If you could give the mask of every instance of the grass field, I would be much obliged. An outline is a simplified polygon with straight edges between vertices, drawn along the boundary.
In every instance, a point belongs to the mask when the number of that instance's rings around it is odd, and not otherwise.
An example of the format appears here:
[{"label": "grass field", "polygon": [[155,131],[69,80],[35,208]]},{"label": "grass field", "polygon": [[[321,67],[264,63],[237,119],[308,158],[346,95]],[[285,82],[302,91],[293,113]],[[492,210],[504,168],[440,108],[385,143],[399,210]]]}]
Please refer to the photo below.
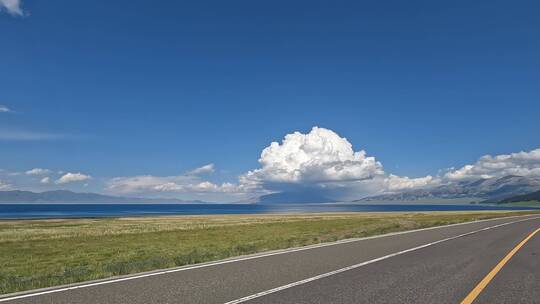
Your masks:
[{"label": "grass field", "polygon": [[515,202],[505,203],[504,206],[508,206],[525,207],[540,207],[540,201],[526,201],[522,202]]},{"label": "grass field", "polygon": [[258,252],[339,240],[347,238],[368,236],[385,233],[525,213],[511,212],[428,212],[422,213],[357,213],[325,214],[192,216],[85,219],[0,221],[0,294],[146,271],[209,261]]}]

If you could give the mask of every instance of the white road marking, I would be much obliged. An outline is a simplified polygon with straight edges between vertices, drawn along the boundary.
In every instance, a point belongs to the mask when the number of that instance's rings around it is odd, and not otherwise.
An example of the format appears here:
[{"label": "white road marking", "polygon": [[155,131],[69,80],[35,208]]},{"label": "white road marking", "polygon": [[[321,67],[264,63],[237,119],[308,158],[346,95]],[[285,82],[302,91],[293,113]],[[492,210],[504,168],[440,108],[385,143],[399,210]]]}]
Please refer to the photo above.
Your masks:
[{"label": "white road marking", "polygon": [[[108,279],[87,283],[82,283],[75,285],[70,285],[63,287],[51,287],[54,289],[44,289],[28,293],[9,295],[4,295],[4,297],[0,297],[0,302],[5,302],[20,299],[73,290],[126,281],[178,272],[196,269],[249,260],[290,253],[336,245],[366,240],[418,232],[432,230],[491,221],[510,219],[515,218],[529,217],[533,215],[522,215],[516,216],[488,219],[438,226],[397,232],[360,238],[353,238],[334,242],[318,244],[307,246],[287,249],[229,259],[219,261],[196,265],[178,268],[174,268],[112,279]],[[530,220],[539,218],[535,217],[522,220],[500,224],[505,225]],[[240,303],[238,302],[228,302],[231,303]],[[498,227],[499,225],[491,227]]]},{"label": "white road marking", "polygon": [[465,233],[455,236],[443,239],[408,249],[400,251],[377,258],[329,272],[325,273],[278,287],[241,298],[224,303],[225,304],[236,304],[246,302],[250,300],[274,293],[297,286],[302,285],[317,280],[331,276],[367,265],[391,258],[396,256],[415,251],[441,243],[488,230],[520,222],[536,219],[540,219],[540,217],[531,218],[517,221],[500,224]]}]

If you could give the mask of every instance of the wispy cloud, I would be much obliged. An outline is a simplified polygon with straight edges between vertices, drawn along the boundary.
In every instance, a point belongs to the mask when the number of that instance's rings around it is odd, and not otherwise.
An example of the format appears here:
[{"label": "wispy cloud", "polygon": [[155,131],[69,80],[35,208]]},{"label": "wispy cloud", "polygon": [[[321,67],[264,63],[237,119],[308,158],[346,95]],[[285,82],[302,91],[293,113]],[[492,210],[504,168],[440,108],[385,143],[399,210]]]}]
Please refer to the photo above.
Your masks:
[{"label": "wispy cloud", "polygon": [[39,168],[34,168],[25,172],[26,175],[45,175],[50,173],[51,171],[47,169]]},{"label": "wispy cloud", "polygon": [[24,13],[21,6],[21,1],[19,0],[0,0],[0,10],[6,10],[9,14],[14,15],[22,16],[25,14]]},{"label": "wispy cloud", "polygon": [[189,175],[194,175],[209,174],[213,173],[215,171],[213,162],[211,163],[200,167],[196,168],[188,172]]},{"label": "wispy cloud", "polygon": [[[8,106],[0,105],[0,113],[4,113],[11,112],[10,108],[6,107]],[[0,0],[1,1],[3,0]]]},{"label": "wispy cloud", "polygon": [[43,132],[39,132],[23,130],[0,130],[0,140],[9,141],[33,141],[50,140],[54,140],[63,139],[67,137],[62,134],[49,133]]}]

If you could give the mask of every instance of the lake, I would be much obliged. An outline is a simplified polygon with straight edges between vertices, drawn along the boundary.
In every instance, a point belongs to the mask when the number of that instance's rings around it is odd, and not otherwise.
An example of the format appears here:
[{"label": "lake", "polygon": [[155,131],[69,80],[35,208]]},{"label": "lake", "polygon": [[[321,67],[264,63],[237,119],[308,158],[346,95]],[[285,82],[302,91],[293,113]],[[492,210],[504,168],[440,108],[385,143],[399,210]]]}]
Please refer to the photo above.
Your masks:
[{"label": "lake", "polygon": [[412,205],[400,204],[332,204],[272,205],[252,204],[248,205],[242,204],[0,204],[0,219],[57,218],[78,218],[134,216],[173,215],[243,214],[286,213],[344,212],[403,212],[436,211],[475,211],[498,210],[540,210],[540,208],[491,206],[487,205],[464,205],[416,204]]}]

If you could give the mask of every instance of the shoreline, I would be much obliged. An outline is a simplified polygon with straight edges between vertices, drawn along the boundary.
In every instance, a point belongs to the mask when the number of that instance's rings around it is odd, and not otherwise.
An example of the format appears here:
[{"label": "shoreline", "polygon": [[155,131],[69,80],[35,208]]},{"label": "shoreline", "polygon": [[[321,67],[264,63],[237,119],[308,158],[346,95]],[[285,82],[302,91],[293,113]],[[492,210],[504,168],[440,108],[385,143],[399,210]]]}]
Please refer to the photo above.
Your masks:
[{"label": "shoreline", "polygon": [[469,204],[465,205],[425,204],[288,204],[273,205],[219,204],[91,204],[19,204],[0,204],[0,220],[32,220],[55,219],[90,219],[128,217],[134,217],[139,218],[159,216],[192,216],[229,215],[278,214],[282,215],[293,214],[310,214],[343,213],[347,212],[354,213],[416,212],[451,212],[455,211],[472,212],[503,211],[533,211],[540,210],[539,206],[513,205],[497,205]]},{"label": "shoreline", "polygon": [[141,220],[150,220],[159,219],[161,220],[174,219],[180,220],[185,219],[195,219],[199,220],[210,219],[221,219],[264,218],[321,218],[350,216],[367,217],[375,216],[380,217],[402,215],[459,215],[466,214],[470,215],[492,213],[540,213],[540,208],[534,208],[530,209],[517,209],[509,210],[505,209],[489,210],[454,210],[446,211],[442,210],[432,211],[362,211],[336,212],[304,212],[260,213],[226,214],[177,214],[133,215],[117,215],[89,217],[64,217],[24,218],[0,218],[0,223],[5,221],[10,223],[17,222],[30,222],[41,221],[46,222],[80,220],[109,220],[113,219],[120,220],[130,220],[134,221]]}]

